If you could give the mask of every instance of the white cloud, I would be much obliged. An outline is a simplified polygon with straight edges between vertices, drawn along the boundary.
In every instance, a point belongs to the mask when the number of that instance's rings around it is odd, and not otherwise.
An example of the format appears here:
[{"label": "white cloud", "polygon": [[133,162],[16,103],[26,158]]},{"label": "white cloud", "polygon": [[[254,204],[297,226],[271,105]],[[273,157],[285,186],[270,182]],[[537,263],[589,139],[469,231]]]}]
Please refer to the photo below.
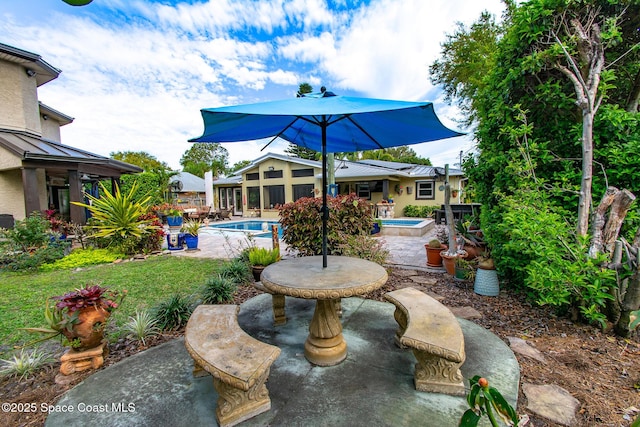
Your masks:
[{"label": "white cloud", "polygon": [[[0,41],[42,55],[44,60],[64,71],[58,79],[39,88],[39,98],[46,104],[74,117],[75,122],[62,128],[63,143],[104,155],[114,151],[146,151],[177,169],[180,157],[190,146],[186,139],[199,136],[203,126],[199,112],[201,108],[282,98],[293,95],[299,83],[308,82],[315,88],[325,85],[336,93],[347,92],[381,98],[423,100],[433,89],[428,80],[428,66],[437,56],[445,33],[459,20],[469,23],[485,8],[497,13],[503,9],[500,1],[443,0],[427,2],[423,0],[374,0],[346,8],[356,2],[330,2],[339,5],[338,11],[328,9],[327,2],[320,0],[224,0],[170,3],[140,0],[102,0],[86,8],[56,7],[54,12],[44,0],[36,0],[39,5],[27,11],[0,4]],[[458,144],[451,140],[445,144],[432,143],[413,146],[418,153],[438,163],[440,157],[450,164],[457,161]],[[264,143],[223,144],[230,151],[230,163],[257,157]],[[459,127],[446,116],[456,117],[456,110],[437,104],[437,113],[452,129]],[[264,151],[282,152],[287,144],[275,143]]]}]

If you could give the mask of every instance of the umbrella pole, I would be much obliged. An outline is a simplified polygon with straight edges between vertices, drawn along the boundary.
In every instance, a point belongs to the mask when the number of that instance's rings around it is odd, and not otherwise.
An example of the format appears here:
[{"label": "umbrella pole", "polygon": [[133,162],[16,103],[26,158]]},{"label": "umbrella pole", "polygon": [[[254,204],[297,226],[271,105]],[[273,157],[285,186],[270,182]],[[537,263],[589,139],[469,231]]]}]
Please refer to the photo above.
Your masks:
[{"label": "umbrella pole", "polygon": [[322,214],[322,246],[323,264],[323,268],[327,268],[327,225],[328,219],[327,192],[327,159],[326,136],[327,126],[326,117],[323,117],[323,121],[321,125],[322,131],[322,165],[323,169],[322,174],[322,195],[323,199]]}]

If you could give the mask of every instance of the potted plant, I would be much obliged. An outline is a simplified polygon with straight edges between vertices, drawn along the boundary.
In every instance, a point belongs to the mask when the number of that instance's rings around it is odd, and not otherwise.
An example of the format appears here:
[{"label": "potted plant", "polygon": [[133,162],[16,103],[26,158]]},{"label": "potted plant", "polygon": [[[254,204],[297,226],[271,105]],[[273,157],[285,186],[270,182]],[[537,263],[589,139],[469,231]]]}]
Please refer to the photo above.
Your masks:
[{"label": "potted plant", "polygon": [[187,250],[193,250],[197,249],[198,243],[198,236],[199,230],[202,224],[199,220],[188,220],[183,225],[182,229],[185,234],[185,242],[187,246]]},{"label": "potted plant", "polygon": [[442,251],[447,249],[447,246],[441,243],[441,241],[437,239],[432,239],[426,244],[424,246],[426,250],[427,262],[427,266],[432,267],[442,267],[442,258],[440,254]]},{"label": "potted plant", "polygon": [[[56,337],[61,335],[65,337],[64,345],[69,345],[73,350],[80,351],[89,350],[98,346],[102,343],[107,320],[115,309],[119,307],[126,295],[126,291],[118,292],[99,285],[91,285],[87,284],[84,288],[80,288],[60,296],[55,296],[47,300],[44,314],[48,328],[23,328],[31,332],[43,333],[47,335],[36,342]],[[52,305],[49,300],[58,301]]]},{"label": "potted plant", "polygon": [[488,252],[486,257],[480,259],[478,263],[478,268],[474,283],[474,292],[480,295],[491,296],[499,296],[499,281],[494,262],[489,253]]},{"label": "potted plant", "polygon": [[260,282],[260,275],[265,267],[276,262],[280,260],[279,249],[269,249],[256,247],[252,247],[249,251],[249,261],[252,267],[252,272],[255,280]]},{"label": "potted plant", "polygon": [[454,260],[455,272],[454,278],[461,280],[465,280],[474,281],[476,274],[476,268],[477,262],[475,259],[469,260],[465,258],[459,257]]},{"label": "potted plant", "polygon": [[380,233],[382,226],[382,220],[380,219],[374,219],[373,228],[371,232],[371,234],[375,234]]},{"label": "potted plant", "polygon": [[176,206],[172,206],[166,210],[167,223],[171,229],[171,227],[181,227],[183,223],[183,214],[182,209]]}]

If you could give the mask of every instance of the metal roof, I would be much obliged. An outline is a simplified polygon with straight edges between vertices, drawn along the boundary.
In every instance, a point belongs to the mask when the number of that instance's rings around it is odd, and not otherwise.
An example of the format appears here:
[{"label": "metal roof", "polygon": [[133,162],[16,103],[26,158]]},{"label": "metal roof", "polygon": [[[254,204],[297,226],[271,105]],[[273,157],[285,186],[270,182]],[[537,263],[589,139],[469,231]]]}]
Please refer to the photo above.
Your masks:
[{"label": "metal roof", "polygon": [[205,180],[199,177],[188,172],[183,171],[171,177],[170,182],[172,183],[178,181],[182,183],[182,188],[179,192],[194,192],[205,193]]},{"label": "metal roof", "polygon": [[11,131],[0,129],[0,145],[20,158],[25,161],[72,162],[94,164],[108,167],[122,173],[135,173],[142,172],[142,169],[136,166],[92,153],[72,147],[25,132]]}]

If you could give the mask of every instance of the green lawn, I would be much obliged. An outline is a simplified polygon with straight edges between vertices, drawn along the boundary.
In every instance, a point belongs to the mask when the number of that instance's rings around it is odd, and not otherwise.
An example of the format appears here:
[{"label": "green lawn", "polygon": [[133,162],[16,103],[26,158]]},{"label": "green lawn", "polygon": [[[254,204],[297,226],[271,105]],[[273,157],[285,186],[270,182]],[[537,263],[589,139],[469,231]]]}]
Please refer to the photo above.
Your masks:
[{"label": "green lawn", "polygon": [[0,354],[4,354],[14,346],[33,340],[39,336],[17,329],[24,327],[44,327],[43,309],[47,298],[65,293],[83,286],[87,283],[97,283],[115,290],[127,290],[128,294],[120,308],[113,313],[111,325],[121,325],[126,322],[129,316],[135,313],[136,308],[150,308],[176,292],[185,295],[194,294],[223,262],[218,260],[183,257],[161,256],[139,261],[93,266],[80,271],[60,270],[50,272],[20,273],[0,273]]}]

